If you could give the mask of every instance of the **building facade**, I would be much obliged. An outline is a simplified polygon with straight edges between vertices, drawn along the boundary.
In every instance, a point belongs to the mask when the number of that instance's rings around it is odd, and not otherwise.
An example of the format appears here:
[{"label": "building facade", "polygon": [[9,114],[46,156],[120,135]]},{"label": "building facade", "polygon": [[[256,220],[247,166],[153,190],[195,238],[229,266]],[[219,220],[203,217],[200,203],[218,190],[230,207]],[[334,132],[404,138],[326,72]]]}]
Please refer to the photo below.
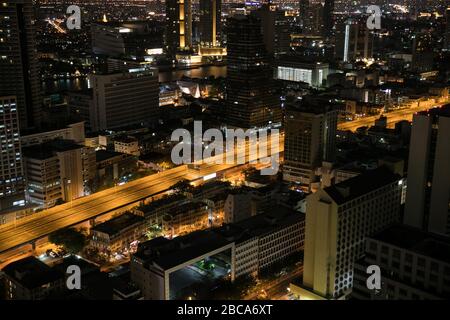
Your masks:
[{"label": "building facade", "polygon": [[89,78],[93,92],[93,116],[91,120],[91,129],[95,131],[116,128],[134,124],[147,123],[154,123],[158,117],[159,99],[159,93],[158,74],[155,68],[150,70],[131,70],[128,72],[108,74],[91,74]]},{"label": "building facade", "polygon": [[200,41],[202,46],[213,47],[219,46],[221,42],[221,0],[200,0],[200,24],[199,22]]},{"label": "building facade", "polygon": [[181,51],[192,48],[192,5],[191,0],[168,0],[166,3],[166,45],[168,54],[174,56],[180,49]]},{"label": "building facade", "polygon": [[335,156],[335,146],[337,122],[337,112],[330,107],[325,106],[321,107],[308,106],[308,104],[296,106],[288,106],[286,113],[285,126],[285,136],[283,178],[287,181],[294,182],[309,186],[315,179],[315,170],[322,165],[322,161],[333,161]]},{"label": "building facade", "polygon": [[450,216],[449,212],[450,194],[450,146],[447,139],[450,134],[450,105],[414,115],[410,144],[408,172],[408,185],[406,199],[404,223],[411,226],[440,234],[450,234]]},{"label": "building facade", "polygon": [[[355,262],[354,279],[354,284],[351,296],[356,299],[367,300],[446,300],[450,299],[450,238],[426,232],[419,229],[403,225],[395,225],[367,238],[365,246],[365,257]],[[366,269],[370,266],[376,266],[380,267],[381,289],[377,290],[368,290],[367,283],[368,274]]]},{"label": "building facade", "polygon": [[319,190],[315,193],[308,196],[307,201],[303,281],[302,285],[291,285],[291,291],[302,299],[344,299],[351,291],[353,280],[353,263],[364,255],[364,241],[366,236],[376,233],[392,224],[400,222],[400,214],[401,196],[403,180],[399,175],[393,173],[385,167],[381,167],[335,185]]},{"label": "building facade", "polygon": [[273,92],[272,70],[270,66],[261,31],[261,21],[257,18],[253,16],[237,16],[229,19],[228,23],[227,44],[227,83],[226,87],[227,105],[227,124],[233,127],[250,128],[267,126],[281,121],[281,107],[279,99]]},{"label": "building facade", "polygon": [[297,57],[282,56],[277,61],[277,66],[275,70],[274,78],[280,80],[296,82],[302,82],[306,83],[311,86],[316,88],[324,86],[324,82],[327,78],[329,73],[329,64],[327,63],[313,61],[309,62],[303,62]]},{"label": "building facade", "polygon": [[0,211],[16,206],[21,206],[25,205],[25,195],[24,190],[25,186],[25,182],[23,170],[20,138],[19,125],[19,119],[17,103],[15,96],[0,97],[0,139],[1,143],[0,150]]},{"label": "building facade", "polygon": [[96,170],[95,149],[78,145],[66,140],[55,140],[55,141],[27,147],[23,149],[24,155],[24,164],[26,179],[26,193],[30,202],[37,204],[43,208],[48,208],[54,206],[59,201],[71,201],[91,193],[90,184],[95,178]]},{"label": "building facade", "polygon": [[32,0],[9,0],[0,6],[0,89],[0,96],[15,96],[18,110],[20,128],[29,128],[39,126],[42,119],[41,110],[42,102],[40,88],[39,66],[37,59],[35,33],[35,21],[33,4]]},{"label": "building facade", "polygon": [[358,59],[368,59],[373,57],[373,35],[369,29],[367,28],[365,24],[353,19],[349,19],[338,25],[336,33],[336,40],[335,57],[344,62],[354,61]]}]

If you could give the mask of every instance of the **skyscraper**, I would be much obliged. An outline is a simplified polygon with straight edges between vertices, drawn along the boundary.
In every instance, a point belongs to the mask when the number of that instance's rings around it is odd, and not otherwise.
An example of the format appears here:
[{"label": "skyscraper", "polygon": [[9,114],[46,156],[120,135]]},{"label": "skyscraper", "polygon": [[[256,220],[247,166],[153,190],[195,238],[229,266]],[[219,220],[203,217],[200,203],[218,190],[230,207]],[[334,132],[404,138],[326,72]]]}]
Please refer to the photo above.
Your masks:
[{"label": "skyscraper", "polygon": [[304,103],[297,106],[288,106],[286,113],[285,124],[285,146],[283,174],[284,180],[303,184],[309,186],[315,179],[315,170],[322,165],[322,161],[333,161],[335,156],[335,146],[337,122],[337,111],[328,106],[314,106]]},{"label": "skyscraper", "polygon": [[245,16],[243,15],[228,19],[227,48],[227,86],[226,84],[228,125],[237,127],[248,128],[265,126],[269,124],[281,121],[281,109],[279,100],[273,92],[274,87],[273,72],[269,64],[266,50],[261,32],[261,23],[258,18],[250,15]]},{"label": "skyscraper", "polygon": [[411,66],[413,71],[421,73],[421,72],[425,72],[433,70],[434,59],[434,55],[432,43],[433,43],[431,34],[425,32],[421,33],[414,34],[413,41],[412,62]]},{"label": "skyscraper", "polygon": [[209,46],[215,46],[219,45],[220,41],[221,27],[221,0],[200,0],[200,23],[199,27],[200,31],[200,40],[202,45]]},{"label": "skyscraper", "polygon": [[18,205],[24,205],[24,181],[20,142],[19,131],[19,123],[16,96],[0,96],[0,184],[0,211]]},{"label": "skyscraper", "polygon": [[334,23],[334,0],[325,0],[323,11],[323,34],[324,36],[329,37],[332,35]]},{"label": "skyscraper", "polygon": [[373,57],[373,36],[370,30],[363,24],[355,20],[349,19],[337,27],[336,36],[336,49],[335,56],[339,59],[345,62],[363,58],[367,59]]},{"label": "skyscraper", "polygon": [[304,22],[303,27],[303,33],[307,34],[316,35],[321,35],[323,26],[323,17],[324,19],[323,12],[324,9],[321,3],[310,3],[308,10],[306,13],[306,25]]},{"label": "skyscraper", "polygon": [[40,85],[38,65],[36,55],[36,49],[34,23],[34,16],[32,0],[9,0],[0,4],[0,96],[16,96],[17,107],[20,121],[19,122],[21,128],[26,128],[38,126],[41,120],[41,106]]},{"label": "skyscraper", "polygon": [[308,23],[308,19],[309,13],[308,15],[309,9],[309,0],[299,0],[299,5],[300,17],[302,24],[303,28]]},{"label": "skyscraper", "polygon": [[261,23],[263,39],[267,52],[270,56],[284,54],[290,50],[290,35],[289,24],[284,11],[279,9],[274,5],[268,5],[266,4],[251,13],[255,15],[261,20]]},{"label": "skyscraper", "polygon": [[381,167],[367,172],[332,186],[321,189],[307,197],[307,207],[305,231],[305,241],[303,283],[299,286],[291,284],[291,292],[303,299],[344,299],[351,291],[353,280],[353,265],[364,253],[364,243],[366,236],[380,231],[394,223],[399,222],[402,187],[402,178],[385,167]]},{"label": "skyscraper", "polygon": [[184,50],[192,47],[192,7],[191,0],[166,0],[166,22],[167,26],[166,33],[166,44],[168,53],[174,55],[179,50]]},{"label": "skyscraper", "polygon": [[450,104],[440,108],[414,115],[410,146],[408,173],[408,183],[406,199],[404,223],[414,227],[441,234],[450,234],[450,213],[449,209],[450,201],[450,145],[448,141],[450,134]]}]

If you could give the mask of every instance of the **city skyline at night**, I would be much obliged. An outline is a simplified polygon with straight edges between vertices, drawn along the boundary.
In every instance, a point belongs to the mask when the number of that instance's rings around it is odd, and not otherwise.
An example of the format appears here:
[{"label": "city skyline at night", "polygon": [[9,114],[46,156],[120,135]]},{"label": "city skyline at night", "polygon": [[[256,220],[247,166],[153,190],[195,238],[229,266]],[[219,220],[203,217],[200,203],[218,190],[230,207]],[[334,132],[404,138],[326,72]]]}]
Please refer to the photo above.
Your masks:
[{"label": "city skyline at night", "polygon": [[[225,305],[229,315],[265,315],[280,312],[279,299],[295,311],[311,300],[356,302],[362,300],[448,300],[450,295],[450,8],[445,0],[406,1],[278,0],[265,1],[217,0],[0,0],[0,300],[176,300],[177,315],[218,316],[212,301],[236,301]],[[199,300],[212,303],[196,307],[192,304]]]}]

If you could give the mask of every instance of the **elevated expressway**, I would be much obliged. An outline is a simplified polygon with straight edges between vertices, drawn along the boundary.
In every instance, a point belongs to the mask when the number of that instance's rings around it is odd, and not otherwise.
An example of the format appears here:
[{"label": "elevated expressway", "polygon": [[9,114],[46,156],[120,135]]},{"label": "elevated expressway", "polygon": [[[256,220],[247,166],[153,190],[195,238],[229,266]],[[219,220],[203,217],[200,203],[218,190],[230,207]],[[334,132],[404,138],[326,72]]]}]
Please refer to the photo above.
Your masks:
[{"label": "elevated expressway", "polygon": [[[85,222],[94,222],[96,218],[113,213],[122,212],[136,205],[140,202],[167,191],[176,183],[184,179],[191,181],[198,181],[209,175],[234,170],[243,164],[212,164],[198,164],[197,169],[191,169],[184,165],[133,181],[121,186],[117,186],[43,211],[9,224],[0,226],[0,263],[14,255],[21,254],[34,248],[38,240],[44,239],[51,233],[60,229],[78,225]],[[284,138],[280,134],[279,141],[279,153],[283,152]],[[269,141],[260,145],[264,147],[271,146]],[[235,154],[242,151],[243,147],[235,149]]]}]

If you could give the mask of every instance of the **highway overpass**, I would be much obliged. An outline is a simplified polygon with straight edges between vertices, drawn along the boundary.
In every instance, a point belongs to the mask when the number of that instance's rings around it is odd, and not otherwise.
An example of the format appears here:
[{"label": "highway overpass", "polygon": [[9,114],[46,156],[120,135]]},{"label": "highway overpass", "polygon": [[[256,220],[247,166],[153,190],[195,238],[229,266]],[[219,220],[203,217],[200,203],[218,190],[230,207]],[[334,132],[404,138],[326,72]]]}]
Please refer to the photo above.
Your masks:
[{"label": "highway overpass", "polygon": [[[81,198],[72,201],[43,211],[9,224],[0,226],[0,254],[16,249],[28,244],[33,244],[37,240],[41,239],[60,229],[77,225],[122,208],[123,211],[141,201],[166,191],[177,182],[186,179],[192,181],[197,180],[212,174],[241,166],[237,164],[201,164],[198,170],[190,170],[185,164],[172,169],[152,175]],[[284,140],[281,135],[279,152],[283,151]]]}]

